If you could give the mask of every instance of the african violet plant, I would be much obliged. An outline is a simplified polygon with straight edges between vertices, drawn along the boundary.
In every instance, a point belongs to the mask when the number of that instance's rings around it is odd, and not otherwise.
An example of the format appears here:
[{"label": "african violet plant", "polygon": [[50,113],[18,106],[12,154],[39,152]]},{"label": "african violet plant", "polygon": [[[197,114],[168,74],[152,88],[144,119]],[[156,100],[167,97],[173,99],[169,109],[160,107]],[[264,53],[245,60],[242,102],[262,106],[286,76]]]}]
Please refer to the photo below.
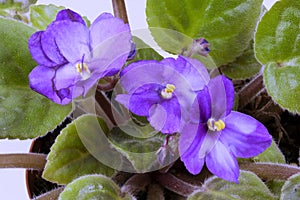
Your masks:
[{"label": "african violet plant", "polygon": [[[29,10],[30,18],[27,24],[19,21],[27,18],[22,13],[28,10],[19,8],[17,20],[11,19],[7,11],[12,4],[5,4],[0,21],[1,48],[0,109],[0,138],[19,139],[56,137],[48,154],[37,153],[0,155],[0,167],[21,167],[41,171],[43,179],[56,184],[55,189],[34,198],[39,199],[200,199],[299,199],[300,169],[288,164],[265,125],[242,110],[265,90],[274,103],[295,116],[300,113],[299,68],[300,43],[299,39],[300,1],[282,0],[266,12],[260,0],[236,0],[232,1],[210,0],[147,0],[146,13],[150,32],[160,48],[170,53],[172,57],[163,57],[130,30],[124,2],[120,0],[113,0],[114,14],[102,13],[91,24],[88,19],[69,9],[50,5],[31,5]],[[58,131],[59,135],[52,136]]]}]

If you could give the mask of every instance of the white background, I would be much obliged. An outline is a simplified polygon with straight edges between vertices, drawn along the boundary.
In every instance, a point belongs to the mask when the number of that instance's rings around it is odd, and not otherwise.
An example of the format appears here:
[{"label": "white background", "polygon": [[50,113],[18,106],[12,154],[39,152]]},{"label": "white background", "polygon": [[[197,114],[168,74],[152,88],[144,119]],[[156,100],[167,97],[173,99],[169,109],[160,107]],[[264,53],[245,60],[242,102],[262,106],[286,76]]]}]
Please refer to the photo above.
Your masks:
[{"label": "white background", "polygon": [[[29,199],[27,193],[25,182],[25,174],[23,169],[0,169],[0,200],[24,200]],[[47,4],[52,3],[52,4],[64,6],[73,10],[79,13],[88,17],[91,22],[102,12],[113,12],[110,0],[87,0],[83,1],[65,0],[39,0],[38,3],[41,4]],[[132,30],[140,29],[147,27],[145,14],[145,10],[146,0],[125,0],[130,24]],[[23,153],[28,152],[31,142],[31,140],[20,141],[18,140],[0,140],[0,153]],[[275,0],[265,0],[265,5],[269,9]]]}]

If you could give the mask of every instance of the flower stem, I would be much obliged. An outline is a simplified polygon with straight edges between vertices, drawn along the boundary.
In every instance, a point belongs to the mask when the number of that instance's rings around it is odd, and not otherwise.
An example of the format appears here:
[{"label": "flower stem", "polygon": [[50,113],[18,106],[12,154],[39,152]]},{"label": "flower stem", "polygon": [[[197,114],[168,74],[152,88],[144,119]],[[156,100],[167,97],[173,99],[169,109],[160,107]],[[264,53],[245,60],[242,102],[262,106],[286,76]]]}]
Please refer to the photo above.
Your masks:
[{"label": "flower stem", "polygon": [[124,22],[124,23],[128,24],[128,20],[126,8],[124,0],[112,0],[114,15],[116,17],[121,18]]},{"label": "flower stem", "polygon": [[64,187],[60,187],[58,188],[57,188],[41,195],[33,199],[34,200],[45,200],[58,199],[58,198],[60,194],[64,189]]},{"label": "flower stem", "polygon": [[238,108],[239,110],[245,107],[246,105],[263,91],[265,90],[263,83],[263,76],[261,73],[258,75],[245,86],[238,92],[239,100],[238,104]]},{"label": "flower stem", "polygon": [[46,163],[46,156],[45,154],[29,153],[27,154],[0,154],[0,168],[26,168],[39,170],[43,170]]},{"label": "flower stem", "polygon": [[239,163],[240,169],[245,170],[251,171],[264,180],[275,180],[273,179],[282,180],[286,180],[291,176],[295,174],[300,172],[300,168],[299,167],[295,167],[285,164],[264,163],[257,163],[245,162],[241,162],[243,163]]}]

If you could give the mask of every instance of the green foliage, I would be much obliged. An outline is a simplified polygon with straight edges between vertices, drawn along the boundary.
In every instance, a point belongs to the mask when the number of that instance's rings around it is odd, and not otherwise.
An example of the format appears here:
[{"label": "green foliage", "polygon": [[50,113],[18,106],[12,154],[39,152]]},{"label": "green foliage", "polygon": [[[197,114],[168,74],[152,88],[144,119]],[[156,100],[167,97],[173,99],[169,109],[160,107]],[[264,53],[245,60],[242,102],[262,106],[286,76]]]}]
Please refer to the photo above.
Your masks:
[{"label": "green foliage", "polygon": [[263,74],[264,76],[264,83],[269,94],[273,99],[277,103],[282,107],[294,113],[300,113],[300,105],[299,103],[300,95],[300,42],[299,33],[300,29],[299,25],[300,21],[300,1],[283,0],[278,2],[272,7],[270,11],[265,14],[259,24],[255,37],[255,50],[256,56],[261,63],[265,66]]},{"label": "green foliage", "polygon": [[66,186],[66,187],[59,197],[59,200],[69,200],[73,199],[80,200],[89,200],[93,199],[102,200],[134,200],[135,198],[128,194],[122,194],[120,188],[111,180],[109,178],[102,175],[87,175],[78,178]]},{"label": "green foliage", "polygon": [[[43,175],[44,178],[50,181],[61,184],[66,184],[70,182],[74,179],[82,175],[100,173],[109,176],[113,175],[114,170],[108,167],[100,162],[95,158],[90,153],[86,148],[82,142],[78,134],[77,129],[78,123],[84,123],[88,120],[88,116],[83,116],[76,119],[70,124],[65,128],[63,129],[61,134],[57,138],[47,158],[47,163],[44,170]],[[105,122],[99,118],[99,124],[105,129],[107,129]]]},{"label": "green foliage", "polygon": [[290,177],[285,183],[282,188],[281,193],[282,191],[281,195],[280,200],[299,200],[300,198],[300,189],[299,191],[300,185],[300,173],[299,173]]},{"label": "green foliage", "polygon": [[229,0],[225,1],[221,0],[163,0],[147,0],[146,14],[148,23],[153,36],[157,43],[165,50],[175,54],[178,54],[191,45],[193,39],[203,37],[207,39],[211,45],[211,56],[217,67],[234,61],[239,56],[240,56],[247,47],[253,35],[256,24],[261,12],[262,0]]},{"label": "green foliage", "polygon": [[235,61],[222,66],[221,71],[228,77],[234,79],[244,79],[249,78],[260,72],[261,66],[262,65],[258,62],[254,56],[253,44],[253,40],[247,49],[246,49],[242,55],[238,57]]},{"label": "green foliage", "polygon": [[0,79],[0,138],[17,138],[22,139],[38,137],[45,134],[50,130],[54,129],[71,111],[71,106],[61,106],[54,103],[33,91],[29,88],[28,77],[29,72],[37,65],[32,59],[28,49],[27,41],[31,34],[36,31],[36,30],[22,23],[10,19],[0,18],[0,36],[2,40],[0,44],[0,72],[1,70]]},{"label": "green foliage", "polygon": [[271,193],[267,187],[256,175],[251,172],[245,171],[241,171],[239,179],[239,184],[233,183],[214,177],[207,180],[199,191],[194,192],[193,194],[188,197],[188,200],[204,200],[208,199],[229,200],[247,199],[264,200],[274,200],[276,199],[272,193]]},{"label": "green foliage", "polygon": [[32,25],[41,30],[43,30],[56,18],[56,14],[65,7],[60,6],[59,7],[52,4],[48,5],[34,5],[30,7],[30,20],[32,24]]},{"label": "green foliage", "polygon": [[259,162],[268,162],[284,164],[286,163],[284,155],[282,153],[273,139],[271,146],[268,148],[262,153],[255,157],[254,156],[254,161]]}]

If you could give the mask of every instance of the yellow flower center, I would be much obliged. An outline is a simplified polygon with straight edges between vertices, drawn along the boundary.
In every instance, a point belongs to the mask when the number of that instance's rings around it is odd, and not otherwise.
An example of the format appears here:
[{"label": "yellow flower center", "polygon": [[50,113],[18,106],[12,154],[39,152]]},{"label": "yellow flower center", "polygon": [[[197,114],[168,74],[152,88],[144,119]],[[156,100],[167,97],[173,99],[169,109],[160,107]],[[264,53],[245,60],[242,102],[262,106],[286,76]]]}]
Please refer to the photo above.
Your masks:
[{"label": "yellow flower center", "polygon": [[83,80],[84,80],[88,79],[91,75],[91,73],[86,63],[82,62],[76,64],[76,68],[77,72],[81,75]]},{"label": "yellow flower center", "polygon": [[176,87],[174,86],[176,85],[171,84],[167,84],[165,88],[165,90],[164,88],[161,92],[161,96],[165,99],[171,99],[173,95],[173,93]]},{"label": "yellow flower center", "polygon": [[210,118],[207,123],[208,129],[212,131],[220,131],[224,129],[225,128],[225,124],[223,120],[219,119],[221,120],[216,121],[215,119],[211,118]]}]

